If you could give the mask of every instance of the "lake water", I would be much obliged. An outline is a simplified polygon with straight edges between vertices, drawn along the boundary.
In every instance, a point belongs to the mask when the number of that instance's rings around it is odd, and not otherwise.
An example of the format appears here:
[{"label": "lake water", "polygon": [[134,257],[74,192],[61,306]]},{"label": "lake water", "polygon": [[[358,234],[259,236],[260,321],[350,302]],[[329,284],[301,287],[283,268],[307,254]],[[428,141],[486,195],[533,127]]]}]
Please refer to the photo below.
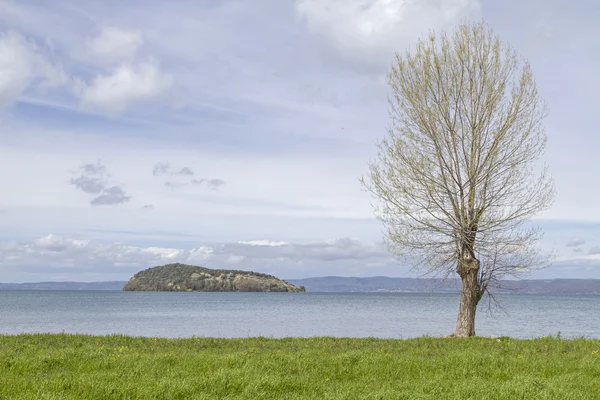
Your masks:
[{"label": "lake water", "polygon": [[[180,293],[88,291],[0,291],[0,334],[11,334],[39,332],[61,332],[103,335],[108,334],[161,337],[246,337],[250,336],[291,337],[321,336],[403,338],[427,335],[438,336],[447,335],[453,331],[458,305],[458,296],[453,294],[373,293]],[[499,311],[492,315],[486,312],[486,307],[479,307],[476,334],[483,336],[508,336],[526,338],[559,333],[564,337],[584,337],[600,338],[600,295],[549,296],[541,295],[513,295],[498,295],[506,313]]]}]

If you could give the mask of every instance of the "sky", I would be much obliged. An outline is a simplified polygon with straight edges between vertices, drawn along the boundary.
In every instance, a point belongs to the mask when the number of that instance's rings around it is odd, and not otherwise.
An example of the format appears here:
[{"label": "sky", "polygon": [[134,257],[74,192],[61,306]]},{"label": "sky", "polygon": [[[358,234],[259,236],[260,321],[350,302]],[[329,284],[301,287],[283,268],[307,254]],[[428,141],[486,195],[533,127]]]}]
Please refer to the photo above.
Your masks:
[{"label": "sky", "polygon": [[395,52],[403,52],[431,30],[452,30],[459,22],[483,20],[532,65],[541,96],[548,105],[546,162],[555,181],[557,196],[554,205],[533,221],[545,234],[540,247],[558,254],[552,266],[531,274],[532,278],[600,278],[600,186],[598,179],[600,59],[600,4],[595,1],[362,0],[284,0],[72,1],[0,0],[0,182],[4,188],[0,200],[0,282],[128,280],[138,270],[173,262],[264,272],[288,279],[318,276],[418,276],[419,272],[393,258],[383,243],[382,226],[374,217],[369,194],[363,191],[358,180],[376,154],[376,142],[384,136],[388,120],[386,76]]}]

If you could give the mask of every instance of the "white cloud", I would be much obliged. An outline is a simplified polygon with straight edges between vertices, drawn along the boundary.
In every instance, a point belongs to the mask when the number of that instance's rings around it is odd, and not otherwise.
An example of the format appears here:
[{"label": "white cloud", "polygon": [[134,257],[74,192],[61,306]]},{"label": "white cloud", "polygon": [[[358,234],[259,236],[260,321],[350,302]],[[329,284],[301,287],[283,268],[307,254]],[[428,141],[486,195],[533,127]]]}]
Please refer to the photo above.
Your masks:
[{"label": "white cloud", "polygon": [[96,65],[111,68],[100,74],[87,83],[80,79],[75,82],[74,90],[84,108],[98,111],[113,115],[121,113],[133,105],[152,102],[164,97],[174,84],[174,79],[173,75],[162,70],[157,59],[140,54],[140,48],[144,42],[141,30],[128,30],[112,26],[103,26],[98,35],[88,41],[87,51]]},{"label": "white cloud", "polygon": [[266,240],[254,240],[252,241],[242,241],[238,242],[241,244],[245,244],[255,246],[280,246],[290,244],[286,242],[280,242],[282,241],[277,242]]},{"label": "white cloud", "polygon": [[44,237],[39,238],[33,241],[33,245],[39,252],[43,253],[47,251],[54,252],[62,252],[74,249],[80,249],[85,247],[89,245],[89,241],[86,240],[68,239],[51,234]]},{"label": "white cloud", "polygon": [[120,63],[127,61],[131,61],[135,56],[137,51],[143,42],[142,32],[138,31],[130,31],[110,26],[104,26],[101,30],[99,35],[89,41],[88,45],[90,53],[97,58],[109,63],[113,62]]},{"label": "white cloud", "polygon": [[390,62],[394,52],[401,50],[431,29],[445,29],[468,17],[480,16],[480,0],[310,0],[297,0],[296,5],[297,15],[306,22],[310,31],[315,34],[323,36],[344,58],[361,63],[379,67]]},{"label": "white cloud", "polygon": [[68,238],[50,234],[27,243],[9,242],[0,243],[0,264],[4,267],[19,267],[24,269],[45,266],[53,268],[76,266],[82,269],[100,266],[133,266],[137,267],[150,266],[154,263],[169,262],[185,256],[188,252],[178,249],[150,247],[144,248],[117,243],[108,245],[91,243],[91,241]]},{"label": "white cloud", "polygon": [[79,81],[74,89],[79,96],[84,107],[95,109],[112,114],[118,114],[134,104],[151,102],[163,97],[172,86],[174,79],[170,74],[161,71],[157,62],[152,60],[133,65],[122,64],[107,75],[99,75],[89,84]]},{"label": "white cloud", "polygon": [[33,73],[32,53],[22,38],[13,34],[5,35],[0,38],[0,105],[5,105],[13,101],[28,85]]},{"label": "white cloud", "polygon": [[21,35],[14,32],[0,34],[0,106],[4,106],[11,103],[30,87],[34,87],[41,90],[66,83],[68,79],[62,69],[51,64],[40,52],[38,47],[33,43],[27,40]]}]

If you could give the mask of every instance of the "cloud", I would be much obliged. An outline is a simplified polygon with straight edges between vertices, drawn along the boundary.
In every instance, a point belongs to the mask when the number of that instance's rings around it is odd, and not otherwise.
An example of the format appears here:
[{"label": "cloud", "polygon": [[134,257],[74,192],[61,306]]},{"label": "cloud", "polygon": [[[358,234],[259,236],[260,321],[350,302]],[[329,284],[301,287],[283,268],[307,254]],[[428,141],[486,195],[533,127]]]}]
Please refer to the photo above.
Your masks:
[{"label": "cloud", "polygon": [[158,162],[153,169],[153,176],[166,175],[166,174],[173,175],[182,175],[193,176],[194,172],[188,167],[183,167],[177,172],[172,172],[170,163],[166,162]]},{"label": "cloud", "polygon": [[42,90],[64,84],[68,81],[63,69],[52,64],[43,56],[40,48],[17,33],[13,32],[0,33],[0,106],[5,106],[11,103],[30,87]]},{"label": "cloud", "polygon": [[179,183],[168,181],[164,183],[164,186],[170,188],[168,189],[174,190],[177,188],[179,188],[187,185],[187,183]]},{"label": "cloud", "polygon": [[177,173],[180,175],[188,175],[193,176],[194,174],[194,173],[190,168],[186,167],[184,167]]},{"label": "cloud", "polygon": [[597,246],[590,248],[588,253],[591,255],[600,255],[600,246]]},{"label": "cloud", "polygon": [[225,183],[226,182],[220,179],[207,179],[203,178],[201,179],[194,179],[190,182],[195,185],[205,185],[209,188],[214,191],[218,191],[220,187],[224,185]]},{"label": "cloud", "polygon": [[153,176],[157,176],[166,174],[169,172],[170,168],[170,164],[168,163],[160,163],[160,162],[156,164],[153,170]]},{"label": "cloud", "polygon": [[112,186],[112,187],[104,189],[101,195],[93,199],[90,204],[93,206],[106,205],[116,205],[125,203],[130,201],[131,197],[126,195],[124,191],[121,187],[117,186]]},{"label": "cloud", "polygon": [[171,75],[161,71],[157,62],[151,60],[132,65],[124,64],[117,67],[108,74],[96,76],[89,84],[78,80],[75,86],[75,91],[84,107],[112,114],[117,114],[136,104],[150,103],[159,99],[172,87],[174,80]]},{"label": "cloud", "polygon": [[586,243],[586,240],[582,238],[578,237],[571,237],[566,243],[566,247],[577,247],[582,245]]},{"label": "cloud", "polygon": [[130,268],[142,269],[161,264],[176,262],[208,266],[212,268],[234,268],[275,274],[281,277],[306,274],[321,275],[324,267],[341,274],[345,271],[351,271],[358,266],[363,267],[369,264],[391,266],[398,265],[382,244],[370,244],[347,238],[302,244],[297,244],[263,240],[233,243],[201,244],[189,249],[171,247],[133,246],[120,243],[106,244],[54,235],[48,235],[28,242],[0,242],[0,264],[5,268],[22,268],[26,273],[28,268],[34,269],[40,267],[55,269],[74,266],[83,270],[101,266],[107,273],[116,269],[126,269],[120,279],[127,279],[132,272]]},{"label": "cloud", "polygon": [[104,26],[101,30],[98,36],[88,41],[88,47],[93,56],[109,62],[115,62],[119,63],[132,60],[135,56],[138,49],[143,43],[142,33],[139,31],[130,31],[111,26]]},{"label": "cloud", "polygon": [[126,194],[122,187],[115,185],[107,188],[107,178],[111,176],[107,172],[105,165],[99,161],[95,164],[84,164],[78,169],[83,172],[79,177],[70,179],[70,184],[74,186],[85,193],[99,195],[93,198],[90,202],[91,206],[110,205],[116,205],[126,203],[132,198]]},{"label": "cloud", "polygon": [[83,172],[79,177],[70,179],[70,183],[78,189],[86,193],[95,194],[101,193],[104,189],[106,185],[106,167],[99,161],[95,164],[84,164],[78,169]]},{"label": "cloud", "polygon": [[33,241],[33,245],[36,249],[42,253],[47,252],[59,253],[68,251],[70,249],[80,249],[87,246],[90,242],[83,240],[69,239],[54,235],[47,235],[47,236],[36,239]]},{"label": "cloud", "polygon": [[86,240],[73,239],[50,234],[27,243],[6,242],[0,243],[0,261],[5,266],[44,266],[44,259],[48,260],[46,266],[57,268],[71,266],[77,266],[83,269],[92,266],[146,266],[176,259],[185,253],[184,250],[165,248],[148,247],[144,248],[126,245],[118,243],[112,244],[96,244]]},{"label": "cloud", "polygon": [[166,162],[158,162],[153,169],[153,176],[169,175],[172,179],[164,182],[164,186],[172,190],[190,185],[203,185],[214,191],[218,191],[220,187],[224,185],[225,181],[216,178],[210,179],[205,178],[197,179],[193,179],[185,182],[181,181],[181,177],[188,176],[194,176],[195,174],[191,168],[187,167],[183,167],[177,172],[173,171],[170,163]]},{"label": "cloud", "polygon": [[81,168],[86,174],[99,175],[104,175],[106,172],[106,167],[99,161],[95,164],[84,164]]},{"label": "cloud", "polygon": [[582,248],[576,247],[578,248],[575,248],[574,247],[573,252],[578,253],[582,252],[583,250]]},{"label": "cloud", "polygon": [[418,38],[432,29],[446,29],[468,17],[480,16],[481,8],[480,0],[422,0],[418,1],[408,0],[296,0],[296,12],[300,19],[306,23],[310,32],[325,39],[344,59],[357,63],[380,68],[390,62],[394,53],[402,50],[407,44],[411,44]]},{"label": "cloud", "polygon": [[154,209],[154,205],[152,204],[147,204],[142,207],[144,209]]},{"label": "cloud", "polygon": [[255,240],[251,241],[241,241],[237,243],[244,244],[255,246],[278,246],[287,245],[291,243],[281,241],[277,242],[266,240]]},{"label": "cloud", "polygon": [[101,178],[95,177],[91,177],[84,175],[82,175],[77,178],[72,178],[70,182],[74,186],[82,191],[87,193],[94,194],[101,193],[104,189],[106,182]]},{"label": "cloud", "polygon": [[302,244],[281,242],[273,242],[268,240],[246,241],[235,243],[228,243],[213,247],[212,251],[213,257],[220,258],[228,257],[232,255],[254,260],[263,260],[267,262],[284,261],[303,264],[314,262],[358,262],[362,264],[385,261],[393,262],[394,258],[382,243],[375,245],[364,243],[356,239],[346,238],[339,238],[326,241]]},{"label": "cloud", "polygon": [[77,79],[73,85],[74,93],[78,96],[82,106],[90,110],[103,112],[112,115],[118,114],[135,105],[146,104],[157,101],[165,96],[173,86],[174,78],[171,74],[164,72],[155,58],[137,54],[144,41],[140,30],[128,30],[113,26],[103,26],[97,36],[88,41],[87,51],[96,65],[110,68],[99,74],[89,81]]}]

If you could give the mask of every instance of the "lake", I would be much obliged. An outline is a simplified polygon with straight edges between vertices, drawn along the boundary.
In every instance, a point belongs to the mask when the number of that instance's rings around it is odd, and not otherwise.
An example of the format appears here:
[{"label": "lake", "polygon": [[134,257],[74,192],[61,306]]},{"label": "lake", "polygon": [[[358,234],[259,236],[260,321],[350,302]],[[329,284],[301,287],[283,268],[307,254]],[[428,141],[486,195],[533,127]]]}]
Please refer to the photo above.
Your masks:
[{"label": "lake", "polygon": [[[246,337],[250,336],[289,337],[327,336],[354,337],[405,338],[427,335],[442,336],[453,332],[458,306],[458,294],[410,293],[180,293],[158,292],[84,291],[0,291],[0,334],[51,332],[83,333],[96,335],[115,334],[156,337]],[[560,333],[564,337],[579,337],[600,338],[600,295],[527,295],[507,294],[498,296],[505,311],[487,312],[487,304],[479,307],[476,333],[481,336],[506,336],[527,338]]]}]

